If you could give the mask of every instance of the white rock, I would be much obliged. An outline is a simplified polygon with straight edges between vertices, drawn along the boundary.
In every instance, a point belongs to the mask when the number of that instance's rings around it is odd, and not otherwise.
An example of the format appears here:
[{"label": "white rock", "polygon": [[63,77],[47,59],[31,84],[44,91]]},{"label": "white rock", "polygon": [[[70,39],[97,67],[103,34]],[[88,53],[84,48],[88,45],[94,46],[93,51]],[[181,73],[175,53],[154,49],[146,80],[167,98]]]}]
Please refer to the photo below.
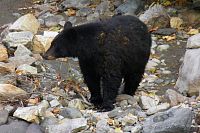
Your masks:
[{"label": "white rock", "polygon": [[152,18],[157,17],[162,15],[166,16],[167,14],[167,13],[163,6],[158,4],[153,5],[155,6],[149,7],[150,8],[143,13],[145,14],[141,14],[139,17],[139,19],[145,23],[148,23]]},{"label": "white rock", "polygon": [[157,50],[162,51],[166,51],[169,47],[169,45],[165,44],[167,45],[159,45],[157,48]]},{"label": "white rock", "polygon": [[200,87],[200,49],[188,49],[185,54],[183,63],[180,68],[179,71],[179,76],[175,86],[179,91],[179,92],[184,93],[188,93],[190,95],[199,95]]},{"label": "white rock", "polygon": [[159,101],[158,99],[154,99],[150,97],[146,96],[141,96],[140,99],[140,104],[143,109],[148,109],[152,107],[156,107],[154,106],[158,105]]},{"label": "white rock", "polygon": [[171,71],[167,70],[162,71],[163,74],[171,74]]},{"label": "white rock", "polygon": [[200,48],[200,33],[195,35],[194,35],[189,38],[187,42],[187,48]]},{"label": "white rock", "polygon": [[29,122],[33,122],[39,124],[40,122],[40,117],[42,117],[46,116],[46,111],[49,106],[48,102],[44,100],[37,106],[23,107],[18,107],[16,111],[14,112],[13,116],[14,116],[21,119],[25,120]]},{"label": "white rock", "polygon": [[149,108],[146,113],[147,115],[151,115],[163,110],[167,109],[171,106],[170,105],[169,103],[162,103],[162,104]]},{"label": "white rock", "polygon": [[13,64],[17,67],[21,65],[26,64],[31,65],[34,61],[35,63],[36,59],[28,55],[23,55],[25,56],[16,56],[9,58],[9,62]]},{"label": "white rock", "polygon": [[23,90],[17,87],[10,84],[0,84],[0,100],[8,100],[10,98],[16,98],[14,97],[19,98],[20,97],[21,98],[25,96],[26,96],[27,93]]},{"label": "white rock", "polygon": [[7,50],[4,46],[0,44],[0,53],[1,51],[0,58],[0,62],[6,62],[8,59],[8,55]]},{"label": "white rock", "polygon": [[33,74],[37,74],[37,68],[26,64],[22,64],[24,65],[20,65],[17,69],[17,71],[19,71],[23,73],[24,74],[28,73]]},{"label": "white rock", "polygon": [[60,105],[59,101],[55,99],[51,101],[50,102],[51,107],[55,107]]},{"label": "white rock", "polygon": [[55,125],[48,125],[46,129],[45,133],[72,133],[72,131],[80,129],[84,129],[87,125],[87,120],[84,118],[68,119],[66,118],[59,122],[59,124]]},{"label": "white rock", "polygon": [[49,32],[45,31],[43,35],[36,35],[33,41],[34,42],[33,47],[33,52],[36,53],[43,53],[47,51],[51,45],[52,40],[53,40],[58,33],[59,32]]},{"label": "white rock", "polygon": [[84,110],[85,109],[85,105],[83,103],[80,99],[75,99],[71,100],[68,104],[68,107],[76,108],[80,110]]},{"label": "white rock", "polygon": [[34,34],[36,34],[39,28],[40,24],[36,18],[31,14],[27,14],[23,16],[16,20],[13,24],[9,29],[9,30],[20,31],[29,31],[33,33]]},{"label": "white rock", "polygon": [[14,53],[15,56],[19,56],[30,55],[33,53],[27,48],[23,45],[19,45]]},{"label": "white rock", "polygon": [[13,47],[17,47],[19,45],[26,45],[32,43],[33,37],[33,33],[29,31],[24,31],[20,32],[10,32],[3,40],[3,42],[7,44],[8,46]]},{"label": "white rock", "polygon": [[146,70],[148,70],[157,69],[154,67],[158,66],[158,63],[152,60],[149,60],[146,66]]}]

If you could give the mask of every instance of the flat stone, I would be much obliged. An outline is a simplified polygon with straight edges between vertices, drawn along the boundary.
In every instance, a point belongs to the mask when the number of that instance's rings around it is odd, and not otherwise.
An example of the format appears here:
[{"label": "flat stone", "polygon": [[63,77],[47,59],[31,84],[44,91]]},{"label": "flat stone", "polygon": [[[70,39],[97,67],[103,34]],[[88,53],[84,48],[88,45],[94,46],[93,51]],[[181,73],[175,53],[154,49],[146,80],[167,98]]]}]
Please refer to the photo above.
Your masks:
[{"label": "flat stone", "polygon": [[23,74],[27,74],[28,73],[33,74],[37,74],[37,68],[26,64],[22,64],[24,65],[20,65],[18,68],[17,66],[17,70],[15,70]]},{"label": "flat stone", "polygon": [[176,33],[176,29],[170,28],[162,28],[164,29],[159,29],[151,33],[153,33],[154,34],[167,36],[171,35],[175,33]]},{"label": "flat stone", "polygon": [[146,113],[147,115],[151,115],[157,113],[157,112],[165,110],[169,108],[170,106],[170,104],[168,103],[162,103],[162,104],[149,108]]},{"label": "flat stone", "polygon": [[16,56],[9,58],[9,62],[15,65],[15,67],[17,67],[24,64],[31,65],[34,61],[35,63],[36,59],[28,55],[23,55],[25,56]]},{"label": "flat stone", "polygon": [[33,37],[33,33],[29,31],[23,31],[21,32],[12,32],[8,33],[8,34],[3,40],[3,44],[4,42],[7,46],[8,44],[8,47],[17,47],[19,45],[30,45],[32,43]]},{"label": "flat stone", "polygon": [[26,132],[27,133],[43,133],[40,126],[36,124],[30,124],[27,129]]},{"label": "flat stone", "polygon": [[81,8],[81,9],[77,11],[76,16],[85,17],[90,14],[92,13],[92,9],[90,8],[84,7],[86,8]]},{"label": "flat stone", "polygon": [[91,3],[90,0],[75,0],[77,1],[71,0],[67,0],[63,1],[59,6],[59,8],[62,12],[63,11],[70,8],[78,8],[79,9],[87,6]]},{"label": "flat stone", "polygon": [[0,125],[2,125],[6,123],[8,119],[9,113],[7,110],[0,110]]},{"label": "flat stone", "polygon": [[10,84],[0,84],[0,99],[2,100],[6,100],[10,98],[20,98],[18,97],[22,98],[26,96],[27,94],[25,91],[17,87]]},{"label": "flat stone", "polygon": [[143,133],[189,133],[192,123],[193,114],[191,110],[187,108],[172,108],[164,112],[159,112],[152,116],[151,116],[148,118],[146,120],[143,124]]},{"label": "flat stone", "polygon": [[54,15],[56,16],[49,16],[44,19],[44,23],[47,27],[51,27],[56,26],[60,23],[59,22],[64,20],[63,16],[59,15]]},{"label": "flat stone", "polygon": [[59,114],[66,118],[72,119],[77,118],[81,118],[82,116],[82,114],[78,109],[74,108],[65,108],[61,110]]},{"label": "flat stone", "polygon": [[3,133],[26,133],[27,128],[29,125],[29,124],[23,121],[12,121],[14,122],[9,123],[11,124],[5,125],[0,126],[0,131]]},{"label": "flat stone", "polygon": [[186,97],[179,93],[174,90],[170,89],[168,89],[165,94],[165,98],[168,100],[169,100],[171,106],[173,106],[177,105],[181,103],[184,103],[186,101],[191,101],[191,99],[190,99],[187,97]]},{"label": "flat stone", "polygon": [[185,47],[190,48],[200,48],[200,33],[195,35],[194,35],[189,38],[187,42],[187,46]]},{"label": "flat stone", "polygon": [[146,96],[141,96],[140,99],[140,106],[144,109],[149,109],[149,108],[157,106],[157,105],[159,102],[159,101],[150,97]]},{"label": "flat stone", "polygon": [[84,118],[68,119],[66,118],[62,120],[58,123],[60,124],[52,125],[50,125],[47,127],[45,132],[48,133],[67,133],[76,132],[74,131],[78,132],[84,129],[85,129],[85,128],[87,125],[87,120]]},{"label": "flat stone", "polygon": [[60,103],[57,99],[53,99],[55,100],[50,101],[50,105],[51,107],[55,107],[60,105]]},{"label": "flat stone", "polygon": [[0,62],[6,62],[8,59],[8,53],[6,47],[4,47],[1,43],[0,46],[0,52],[1,50],[0,58]]},{"label": "flat stone", "polygon": [[164,45],[159,45],[157,48],[157,50],[162,51],[166,51],[169,47],[170,46],[166,44]]},{"label": "flat stone", "polygon": [[59,122],[58,118],[52,117],[45,117],[44,120],[42,120],[40,124],[42,128],[43,133],[46,129],[47,131],[47,127],[50,125],[55,125],[59,123]]},{"label": "flat stone", "polygon": [[27,48],[23,45],[18,45],[18,46],[15,52],[14,53],[15,56],[21,56],[28,55],[32,55],[32,52]]},{"label": "flat stone", "polygon": [[38,30],[40,25],[37,19],[31,14],[27,14],[23,16],[16,20],[13,24],[9,29],[9,30],[20,31],[29,31],[33,33],[34,34],[36,34]]},{"label": "flat stone", "polygon": [[44,117],[45,115],[46,109],[48,108],[48,104],[47,103],[49,102],[43,101],[37,106],[23,107],[18,107],[16,111],[14,112],[13,116],[14,116],[21,119],[25,120],[29,122],[33,122],[39,124],[40,122],[40,117]]}]

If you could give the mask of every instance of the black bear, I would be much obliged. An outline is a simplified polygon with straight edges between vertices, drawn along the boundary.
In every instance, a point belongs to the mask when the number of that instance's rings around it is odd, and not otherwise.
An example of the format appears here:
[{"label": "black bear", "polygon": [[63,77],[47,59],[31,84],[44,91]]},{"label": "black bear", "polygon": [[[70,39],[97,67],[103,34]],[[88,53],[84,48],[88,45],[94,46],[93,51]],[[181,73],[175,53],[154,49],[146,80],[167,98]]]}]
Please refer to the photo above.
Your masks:
[{"label": "black bear", "polygon": [[116,16],[106,20],[82,25],[74,27],[73,28],[71,22],[66,22],[63,30],[56,36],[47,52],[42,56],[46,59],[53,59],[63,57],[78,57],[81,70],[84,80],[88,87],[91,93],[91,97],[90,100],[94,105],[102,107],[102,111],[108,111],[114,108],[113,104],[118,93],[118,90],[121,84],[123,77],[125,83],[124,92],[122,92],[126,94],[133,95],[138,87],[144,73],[145,67],[150,55],[151,41],[151,36],[147,29],[146,25],[137,18],[132,16]]}]

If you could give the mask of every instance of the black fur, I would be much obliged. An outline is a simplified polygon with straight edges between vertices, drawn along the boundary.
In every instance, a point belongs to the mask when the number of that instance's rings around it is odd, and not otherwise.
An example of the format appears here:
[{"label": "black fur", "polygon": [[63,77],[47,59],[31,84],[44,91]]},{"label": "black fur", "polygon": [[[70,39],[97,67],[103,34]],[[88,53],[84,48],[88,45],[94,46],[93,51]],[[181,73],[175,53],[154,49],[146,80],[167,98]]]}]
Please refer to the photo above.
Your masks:
[{"label": "black fur", "polygon": [[[85,81],[91,93],[91,102],[97,105],[102,105],[103,109],[110,110],[114,108],[113,104],[117,95],[122,79],[124,77],[125,86],[124,93],[126,94],[133,95],[138,87],[143,75],[147,61],[148,61],[150,53],[151,41],[151,37],[149,33],[145,24],[141,22],[138,18],[131,16],[117,16],[108,20],[100,22],[87,24],[75,27],[68,26],[69,24],[67,23],[63,31],[56,36],[52,43],[50,49],[46,52],[44,57],[48,59],[63,57],[78,57],[81,70]],[[100,86],[100,81],[102,82],[101,87]],[[101,93],[101,88],[102,90],[102,96]],[[54,58],[47,58],[52,57]]]}]

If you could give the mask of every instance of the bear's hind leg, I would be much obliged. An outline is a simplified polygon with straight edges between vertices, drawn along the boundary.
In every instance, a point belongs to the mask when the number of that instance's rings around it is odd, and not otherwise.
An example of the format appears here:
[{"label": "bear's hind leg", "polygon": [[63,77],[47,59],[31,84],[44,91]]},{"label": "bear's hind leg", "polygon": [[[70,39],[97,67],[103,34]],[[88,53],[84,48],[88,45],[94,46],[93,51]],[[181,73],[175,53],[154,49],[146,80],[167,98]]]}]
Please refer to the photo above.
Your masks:
[{"label": "bear's hind leg", "polygon": [[125,85],[124,90],[124,94],[133,95],[134,95],[136,90],[137,90],[138,87],[140,82],[141,82],[143,76],[143,72],[140,73],[128,74],[125,75],[124,79]]},{"label": "bear's hind leg", "polygon": [[102,82],[103,96],[103,100],[102,111],[109,111],[113,109],[114,107],[113,103],[115,102],[115,99],[118,93],[118,89],[119,89],[121,83],[122,77],[116,73],[116,75],[108,74],[109,75],[104,75],[102,78]]}]

